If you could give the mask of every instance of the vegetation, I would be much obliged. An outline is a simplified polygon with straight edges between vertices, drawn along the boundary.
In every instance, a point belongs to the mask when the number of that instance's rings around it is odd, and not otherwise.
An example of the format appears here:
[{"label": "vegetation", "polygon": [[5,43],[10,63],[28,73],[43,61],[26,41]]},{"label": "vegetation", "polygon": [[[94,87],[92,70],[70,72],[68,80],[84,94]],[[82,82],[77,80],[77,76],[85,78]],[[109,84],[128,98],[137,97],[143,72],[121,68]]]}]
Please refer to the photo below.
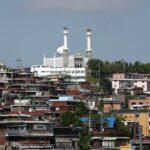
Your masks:
[{"label": "vegetation", "polygon": [[76,107],[77,111],[76,110],[77,114],[78,117],[83,116],[83,115],[88,113],[89,109],[88,107],[84,102],[80,101],[77,105]]},{"label": "vegetation", "polygon": [[118,72],[119,73],[125,73],[123,72],[130,73],[150,73],[150,63],[143,63],[139,61],[137,61],[133,63],[130,62],[128,63],[123,60],[113,61],[115,62],[104,61],[97,59],[92,59],[88,62],[88,66],[91,71],[91,75],[97,77],[99,74],[102,77],[109,77],[114,73]]},{"label": "vegetation", "polygon": [[123,121],[123,118],[119,117],[116,118],[116,123],[118,127],[118,129],[120,129],[124,135],[125,136],[130,137],[132,135],[129,131],[129,130],[124,124],[122,121]]},{"label": "vegetation", "polygon": [[90,137],[89,133],[88,128],[84,127],[81,132],[81,135],[79,140],[79,144],[80,150],[90,150]]},{"label": "vegetation", "polygon": [[75,113],[70,112],[66,111],[68,112],[64,112],[61,117],[61,121],[62,125],[67,126],[75,124],[76,118]]},{"label": "vegetation", "polygon": [[150,73],[150,63],[145,63],[145,64],[138,61],[137,61],[133,63],[128,63],[123,60],[120,60],[112,62],[107,61],[103,61],[99,59],[90,59],[88,63],[88,67],[90,71],[90,76],[86,79],[89,81],[97,85],[98,85],[98,87],[97,91],[102,92],[104,92],[110,94],[113,92],[111,87],[111,83],[110,78],[114,73]]},{"label": "vegetation", "polygon": [[74,112],[68,112],[68,111],[63,113],[61,117],[61,121],[62,125],[66,126],[70,126],[70,125],[79,127],[80,125],[81,129],[81,130],[79,142],[78,145],[79,143],[80,150],[90,150],[90,138],[89,131],[87,126],[82,126],[82,124],[80,120],[80,117],[86,115],[84,114],[88,114],[89,112],[89,110],[87,106],[84,102],[80,101],[76,106],[76,110],[77,108],[76,112],[72,113]]},{"label": "vegetation", "polygon": [[[80,150],[90,150],[90,133],[88,125],[81,123],[80,118],[82,116],[89,115],[89,110],[87,106],[84,102],[83,102],[82,101],[78,103],[76,107],[77,108],[76,112],[64,112],[61,117],[61,121],[62,125],[67,126],[80,127],[81,130],[80,133],[79,143],[78,144],[80,148]],[[133,135],[123,123],[124,122],[122,122],[124,118],[120,116],[116,118],[116,122],[117,128],[121,131],[124,136],[128,136],[129,137],[133,136]],[[95,127],[97,130],[101,131],[101,125],[102,121],[99,119],[102,119],[101,116],[102,118],[101,114],[95,114],[91,113],[90,115],[91,119],[91,126]],[[103,106],[104,105],[99,105],[99,110],[101,110]],[[103,127],[106,126],[106,122],[104,120],[103,123]],[[115,116],[114,114],[113,116]]]},{"label": "vegetation", "polygon": [[[122,60],[112,62],[99,60],[100,59],[93,59],[88,62],[88,66],[90,71],[90,75],[87,79],[91,82],[93,82],[96,86],[97,84],[97,90],[98,92],[102,92],[110,94],[112,93],[111,82],[110,78],[111,78],[113,73],[140,73],[150,73],[150,63],[145,64],[138,61],[134,63],[128,63]],[[90,150],[90,134],[88,126],[84,125],[80,122],[80,117],[82,116],[89,115],[89,109],[87,105],[83,102],[79,102],[76,106],[76,112],[74,113],[70,112],[66,112],[61,116],[62,125],[70,126],[71,125],[81,127],[81,131],[80,135],[79,146],[81,150]],[[121,131],[123,135],[129,137],[133,137],[133,132],[128,130],[128,128],[124,125],[122,117],[116,117],[116,122],[117,128]],[[91,126],[93,126],[100,130],[101,128],[101,121],[98,119],[102,117],[101,116],[100,114],[90,114],[91,120]],[[126,95],[125,100],[125,108],[129,107],[128,106],[128,100],[130,99],[134,99],[135,97],[128,95]],[[100,113],[103,109],[103,105],[101,102],[98,107]],[[115,113],[111,115],[115,116]]]}]

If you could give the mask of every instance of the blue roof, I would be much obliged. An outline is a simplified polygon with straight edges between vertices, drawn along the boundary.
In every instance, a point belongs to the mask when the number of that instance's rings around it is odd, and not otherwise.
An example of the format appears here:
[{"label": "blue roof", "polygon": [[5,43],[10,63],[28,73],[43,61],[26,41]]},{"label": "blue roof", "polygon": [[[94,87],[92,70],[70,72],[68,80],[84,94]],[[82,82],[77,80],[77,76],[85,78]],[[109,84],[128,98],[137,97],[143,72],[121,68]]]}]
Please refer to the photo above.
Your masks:
[{"label": "blue roof", "polygon": [[107,122],[108,128],[113,128],[115,123],[116,119],[115,117],[106,117],[105,120]]},{"label": "blue roof", "polygon": [[[116,119],[115,117],[105,117],[104,119],[103,117],[103,122],[107,123],[108,128],[113,128],[115,123]],[[89,121],[89,117],[80,117],[80,121],[83,122],[88,122]],[[98,119],[101,120],[101,118]]]},{"label": "blue roof", "polygon": [[59,95],[57,99],[52,99],[54,98],[48,100],[51,102],[54,101],[79,101],[73,98],[75,97],[68,95],[60,95],[60,97]]},{"label": "blue roof", "polygon": [[89,121],[89,117],[80,117],[80,121],[82,122],[86,122]]}]

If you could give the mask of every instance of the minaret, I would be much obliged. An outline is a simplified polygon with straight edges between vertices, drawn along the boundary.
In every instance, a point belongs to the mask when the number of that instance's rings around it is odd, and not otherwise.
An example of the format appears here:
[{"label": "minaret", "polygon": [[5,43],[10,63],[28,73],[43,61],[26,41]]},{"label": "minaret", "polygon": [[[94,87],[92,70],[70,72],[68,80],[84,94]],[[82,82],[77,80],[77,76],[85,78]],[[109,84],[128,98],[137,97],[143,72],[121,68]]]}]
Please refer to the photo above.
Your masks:
[{"label": "minaret", "polygon": [[91,44],[91,40],[92,32],[91,34],[92,30],[91,29],[87,29],[86,31],[87,39],[87,44],[86,55],[88,59],[91,59],[92,57],[92,51]]},{"label": "minaret", "polygon": [[64,27],[63,31],[64,39],[64,49],[68,49],[67,44],[67,40],[68,32],[68,28]]},{"label": "minaret", "polygon": [[69,50],[67,44],[68,28],[65,27],[63,30],[64,40],[63,50],[63,54],[64,60],[63,59],[64,67],[68,67],[68,60]]},{"label": "minaret", "polygon": [[54,57],[53,61],[54,59],[53,67],[56,68],[56,56],[54,52]]},{"label": "minaret", "polygon": [[45,59],[46,61],[46,56],[44,52],[43,59],[43,65],[47,65],[46,64],[45,61],[46,63]]}]

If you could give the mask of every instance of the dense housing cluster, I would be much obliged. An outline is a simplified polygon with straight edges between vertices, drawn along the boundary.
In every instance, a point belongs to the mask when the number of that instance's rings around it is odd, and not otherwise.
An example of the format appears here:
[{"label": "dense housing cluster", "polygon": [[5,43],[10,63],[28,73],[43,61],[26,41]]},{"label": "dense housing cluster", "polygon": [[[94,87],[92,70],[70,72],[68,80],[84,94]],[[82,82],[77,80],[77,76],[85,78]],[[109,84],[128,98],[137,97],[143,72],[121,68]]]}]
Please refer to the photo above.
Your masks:
[{"label": "dense housing cluster", "polygon": [[[138,70],[140,63],[135,63],[134,67],[130,64],[128,67],[128,73],[125,69],[125,62],[122,67],[122,61],[111,63],[107,61],[103,62],[99,60],[92,59],[91,36],[91,29],[86,30],[87,42],[86,56],[79,53],[74,55],[70,55],[67,43],[68,29],[64,28],[63,33],[64,37],[64,41],[63,45],[57,49],[57,53],[53,58],[49,58],[44,55],[43,60],[43,65],[33,65],[29,68],[22,67],[12,68],[5,66],[2,62],[0,65],[0,150],[37,150],[60,149],[89,150],[91,149],[114,150],[118,149],[123,150],[125,149],[146,150],[150,149],[150,92],[150,74],[144,73],[130,73],[131,70]],[[149,67],[144,67],[147,72]]]},{"label": "dense housing cluster", "polygon": [[[34,73],[30,72],[30,68],[9,68],[2,64],[0,66],[0,99],[1,103],[0,108],[0,130],[1,134],[0,139],[0,145],[1,149],[64,149],[84,149],[85,143],[86,143],[88,149],[97,149],[101,148],[108,149],[124,148],[124,146],[131,147],[129,144],[132,140],[132,146],[138,149],[140,145],[139,140],[144,141],[143,146],[148,147],[149,145],[149,104],[148,91],[142,90],[133,92],[132,88],[128,88],[128,93],[125,87],[120,86],[112,95],[97,90],[97,86],[88,81],[76,82],[72,82],[70,76],[66,75],[51,75],[40,77],[35,76]],[[112,79],[112,85],[120,81],[120,78],[116,78],[116,73]],[[120,91],[120,88],[125,88],[121,93],[116,91]],[[131,100],[133,96],[139,99]],[[126,97],[127,92],[129,99],[127,101]],[[119,77],[123,76],[121,73]],[[141,88],[137,86],[136,88]]]}]

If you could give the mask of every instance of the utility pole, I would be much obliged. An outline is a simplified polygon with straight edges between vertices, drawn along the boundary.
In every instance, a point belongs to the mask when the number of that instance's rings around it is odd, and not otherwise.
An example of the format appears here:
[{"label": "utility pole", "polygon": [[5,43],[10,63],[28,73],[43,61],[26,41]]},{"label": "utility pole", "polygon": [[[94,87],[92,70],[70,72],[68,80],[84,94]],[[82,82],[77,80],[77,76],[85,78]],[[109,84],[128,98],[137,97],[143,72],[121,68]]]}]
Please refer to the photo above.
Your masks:
[{"label": "utility pole", "polygon": [[138,128],[139,136],[139,150],[143,150],[142,145],[142,128],[139,124]]},{"label": "utility pole", "polygon": [[126,65],[126,61],[122,59],[123,67],[123,72],[125,76],[126,70],[125,69]]},{"label": "utility pole", "polygon": [[17,58],[16,61],[19,69],[21,70],[22,68],[22,59],[21,58]]},{"label": "utility pole", "polygon": [[21,103],[20,96],[21,96],[19,92],[18,96],[19,100],[19,110],[18,111],[19,115],[18,113],[19,117],[18,115],[20,121],[21,112],[20,101]]},{"label": "utility pole", "polygon": [[98,72],[99,84],[99,92],[101,92],[101,78],[100,80],[101,76],[100,67],[100,62],[99,60],[98,68]]},{"label": "utility pole", "polygon": [[91,131],[91,110],[89,106],[89,126],[88,124],[89,128],[89,135]]}]

